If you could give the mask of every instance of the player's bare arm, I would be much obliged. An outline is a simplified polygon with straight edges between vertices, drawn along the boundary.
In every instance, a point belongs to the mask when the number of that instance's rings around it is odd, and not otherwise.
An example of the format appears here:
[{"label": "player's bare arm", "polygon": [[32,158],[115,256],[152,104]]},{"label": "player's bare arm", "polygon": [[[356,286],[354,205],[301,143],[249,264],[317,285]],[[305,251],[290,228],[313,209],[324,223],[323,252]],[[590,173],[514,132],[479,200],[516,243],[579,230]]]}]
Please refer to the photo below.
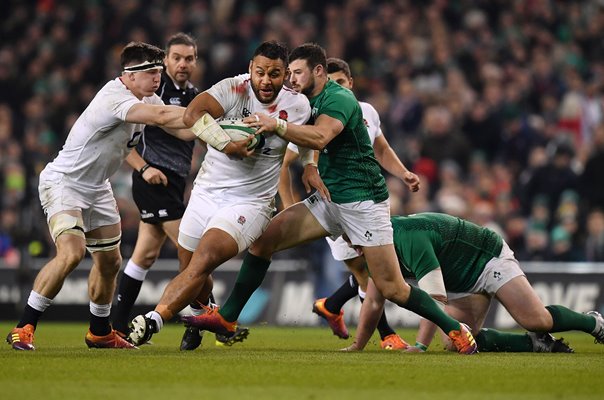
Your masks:
[{"label": "player's bare arm", "polygon": [[420,179],[416,174],[408,170],[400,160],[383,135],[381,135],[376,137],[373,145],[376,158],[381,166],[388,172],[402,180],[407,186],[410,191],[417,192],[420,188]]},{"label": "player's bare arm", "polygon": [[353,344],[344,349],[346,351],[359,351],[363,350],[377,327],[378,321],[382,314],[385,301],[385,299],[377,289],[375,285],[371,279],[369,279],[365,299],[362,304],[359,318],[359,322]]},{"label": "player's bare arm", "polygon": [[[132,123],[136,123],[159,126],[170,129],[182,129],[186,128],[182,120],[185,109],[184,107],[169,105],[158,105],[152,104],[141,103],[131,106],[126,117],[126,122]],[[191,135],[188,140],[191,140],[195,137]]]},{"label": "player's bare arm", "polygon": [[258,128],[258,133],[267,132],[275,132],[285,139],[297,145],[316,150],[321,150],[335,137],[344,129],[342,122],[335,118],[322,114],[318,117],[313,125],[296,125],[277,118],[273,118],[265,114],[258,113],[243,120],[251,126]]},{"label": "player's bare arm", "polygon": [[282,205],[284,209],[294,204],[295,202],[295,197],[293,191],[291,174],[289,168],[292,163],[298,158],[298,154],[290,149],[287,149],[284,157],[280,173],[278,191],[281,201]]},{"label": "player's bare arm", "polygon": [[137,149],[132,149],[128,156],[126,157],[126,161],[134,170],[138,171],[140,175],[147,183],[154,184],[161,184],[167,187],[168,180],[164,173],[158,169],[151,166],[144,160],[136,150]]}]

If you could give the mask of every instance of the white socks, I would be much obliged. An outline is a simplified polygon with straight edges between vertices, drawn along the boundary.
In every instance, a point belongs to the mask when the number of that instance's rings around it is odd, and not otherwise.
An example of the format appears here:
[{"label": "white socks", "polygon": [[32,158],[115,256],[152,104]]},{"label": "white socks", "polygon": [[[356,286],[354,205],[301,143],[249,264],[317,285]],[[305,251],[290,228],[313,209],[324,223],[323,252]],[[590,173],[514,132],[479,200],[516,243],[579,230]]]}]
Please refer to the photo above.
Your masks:
[{"label": "white socks", "polygon": [[43,312],[51,305],[52,299],[43,296],[37,293],[32,290],[28,298],[27,304],[31,307],[38,311]]},{"label": "white socks", "polygon": [[91,300],[89,304],[90,313],[95,316],[100,317],[108,317],[110,314],[111,307],[111,303],[102,305],[94,303]]},{"label": "white socks", "polygon": [[151,311],[144,316],[155,321],[157,329],[155,333],[159,332],[163,326],[163,320],[160,314],[155,311]]},{"label": "white socks", "polygon": [[124,274],[125,274],[136,280],[143,281],[144,281],[146,276],[148,272],[148,270],[144,269],[136,264],[130,259],[127,264],[124,270]]}]

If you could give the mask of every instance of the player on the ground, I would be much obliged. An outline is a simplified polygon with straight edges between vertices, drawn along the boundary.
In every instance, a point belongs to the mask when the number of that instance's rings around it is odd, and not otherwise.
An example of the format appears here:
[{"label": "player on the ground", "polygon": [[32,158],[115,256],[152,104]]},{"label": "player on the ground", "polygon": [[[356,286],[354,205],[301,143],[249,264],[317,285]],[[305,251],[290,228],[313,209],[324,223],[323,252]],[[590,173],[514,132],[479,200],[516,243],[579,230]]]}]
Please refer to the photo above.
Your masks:
[{"label": "player on the ground", "polygon": [[[242,159],[229,158],[220,152],[221,147],[230,140],[213,118],[244,118],[256,113],[263,113],[299,124],[305,123],[310,116],[310,106],[307,98],[284,86],[288,62],[287,48],[278,42],[263,42],[255,51],[249,65],[249,73],[221,81],[196,97],[187,108],[185,115],[185,124],[192,125],[194,130],[201,129],[213,132],[213,138],[208,141],[208,151],[198,175],[187,207],[180,225],[178,241],[180,246],[181,260],[189,260],[187,267],[169,283],[154,311],[134,319],[131,337],[135,343],[143,343],[160,330],[164,322],[169,320],[197,297],[202,289],[206,287],[212,271],[247,248],[266,228],[274,211],[274,200],[277,190],[280,169],[288,141],[274,133],[264,132],[256,150],[251,150],[249,157]],[[241,340],[247,336],[247,328],[226,332],[226,344]],[[310,149],[304,149],[312,161],[313,153]]]},{"label": "player on the ground", "polygon": [[[316,300],[313,305],[313,312],[326,319],[334,334],[346,340],[349,336],[343,317],[343,312],[337,302],[344,303],[358,294],[362,302],[366,288],[368,275],[364,260],[340,237],[333,241],[330,237],[326,239],[335,260],[343,261],[352,274],[342,286],[330,297]],[[386,171],[402,180],[412,192],[419,190],[420,184],[419,177],[407,169],[390,146],[382,132],[379,114],[369,103],[359,101],[363,117],[377,161]],[[294,203],[289,166],[298,156],[297,146],[290,143],[285,156],[280,179],[279,192],[283,207],[287,208]],[[349,65],[343,60],[336,58],[327,58],[327,65],[328,77],[347,89],[353,90],[353,80]],[[407,344],[397,335],[388,322],[384,311],[378,324],[378,329],[381,339],[381,348],[390,350],[407,348]]]},{"label": "player on the ground", "polygon": [[[185,108],[165,105],[154,92],[158,89],[163,65],[164,51],[154,46],[138,42],[131,42],[121,52],[122,75],[104,85],[74,124],[62,149],[57,156],[40,174],[39,191],[41,203],[48,220],[49,229],[56,246],[56,256],[39,271],[20,321],[6,338],[15,350],[34,350],[34,333],[38,320],[60,290],[66,277],[75,269],[84,257],[87,249],[91,254],[93,263],[89,278],[90,314],[90,328],[84,339],[89,347],[108,348],[135,348],[117,334],[110,325],[109,317],[116,279],[122,260],[119,249],[121,235],[120,218],[109,180],[118,169],[132,148],[136,146],[145,124],[161,126],[172,134],[191,141],[196,136],[184,126],[182,119]],[[235,148],[237,154],[244,153],[246,142],[242,141]]]},{"label": "player on the ground", "polygon": [[355,245],[362,246],[370,273],[381,293],[390,300],[436,322],[451,337],[460,353],[471,354],[476,353],[476,344],[468,329],[442,311],[428,294],[407,284],[403,278],[399,268],[392,240],[392,230],[387,188],[374,154],[358,102],[351,91],[328,79],[325,51],[319,45],[307,43],[294,49],[290,55],[290,79],[293,89],[307,96],[313,108],[312,125],[299,125],[263,114],[256,114],[245,121],[259,128],[259,132],[273,132],[298,145],[320,150],[318,169],[312,162],[305,166],[303,177],[307,190],[312,186],[318,191],[305,200],[286,209],[273,218],[262,236],[252,244],[244,260],[235,286],[228,299],[219,310],[194,317],[184,317],[185,322],[206,330],[229,333],[235,330],[238,316],[251,295],[261,284],[275,252],[328,236],[338,237],[345,232]]},{"label": "player on the ground", "polygon": [[[415,275],[419,285],[444,306],[448,313],[471,327],[480,351],[539,352],[573,352],[560,340],[556,341],[547,333],[577,330],[591,334],[597,342],[604,344],[604,320],[598,311],[590,311],[584,314],[578,313],[560,305],[544,306],[522,271],[512,251],[501,237],[493,231],[462,219],[445,214],[433,213],[421,213],[408,216],[396,216],[392,218],[395,247],[402,271]],[[383,310],[384,299],[370,280],[361,310],[360,319],[354,343],[346,350],[362,350],[375,329],[379,313]],[[529,334],[504,333],[489,329],[481,329],[493,296],[501,303],[520,326],[528,330]],[[407,351],[425,351],[431,342],[437,327],[427,320],[422,320],[415,345]],[[451,349],[451,343],[443,336],[447,348]]]},{"label": "player on the ground", "polygon": [[[138,144],[125,159],[133,169],[132,180],[132,194],[141,216],[136,244],[132,255],[123,271],[118,285],[117,302],[113,310],[112,321],[114,329],[125,338],[129,331],[130,313],[139,294],[143,282],[149,270],[158,257],[167,237],[177,245],[178,226],[185,209],[184,198],[187,177],[190,172],[194,141],[185,141],[164,133],[161,128],[154,126],[145,126]],[[177,33],[169,38],[166,45],[165,68],[161,76],[161,81],[156,93],[164,103],[186,107],[199,92],[189,80],[197,67],[197,47],[193,38],[185,33]],[[199,331],[195,329],[189,340],[200,341]]]}]

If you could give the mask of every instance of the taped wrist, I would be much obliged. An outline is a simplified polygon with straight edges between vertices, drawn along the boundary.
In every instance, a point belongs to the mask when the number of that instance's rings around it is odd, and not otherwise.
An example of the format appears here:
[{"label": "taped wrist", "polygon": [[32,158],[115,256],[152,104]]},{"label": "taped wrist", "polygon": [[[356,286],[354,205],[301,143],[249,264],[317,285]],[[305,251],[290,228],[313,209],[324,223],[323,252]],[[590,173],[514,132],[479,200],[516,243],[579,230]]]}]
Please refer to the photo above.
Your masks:
[{"label": "taped wrist", "polygon": [[286,134],[287,130],[287,121],[284,120],[280,118],[275,118],[277,125],[275,129],[275,133],[280,136],[282,137]]},{"label": "taped wrist", "polygon": [[414,346],[419,349],[423,352],[427,351],[428,347],[422,343],[420,342],[416,342]]},{"label": "taped wrist", "polygon": [[316,162],[315,161],[315,152],[314,150],[302,147],[298,147],[300,160],[302,164],[302,166],[311,165],[317,166]]},{"label": "taped wrist", "polygon": [[210,114],[206,113],[199,119],[195,123],[191,128],[191,131],[199,138],[211,146],[220,151],[224,149],[224,148],[231,140],[227,133],[222,129]]}]

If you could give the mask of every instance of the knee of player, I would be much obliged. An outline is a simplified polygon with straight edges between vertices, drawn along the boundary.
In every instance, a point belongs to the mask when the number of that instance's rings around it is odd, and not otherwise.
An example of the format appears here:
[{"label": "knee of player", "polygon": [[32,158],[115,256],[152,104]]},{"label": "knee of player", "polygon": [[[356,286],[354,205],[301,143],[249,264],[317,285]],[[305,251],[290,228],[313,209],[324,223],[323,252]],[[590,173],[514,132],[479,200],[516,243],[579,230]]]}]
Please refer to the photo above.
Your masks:
[{"label": "knee of player", "polygon": [[72,270],[79,265],[79,264],[83,259],[85,255],[85,248],[82,244],[82,246],[73,246],[68,248],[58,248],[56,258],[57,261],[63,266],[67,274]]},{"label": "knee of player", "polygon": [[251,245],[248,250],[254,255],[261,258],[265,259],[270,260],[275,251],[275,247],[274,243],[272,243],[266,240],[262,240],[262,237]]}]

